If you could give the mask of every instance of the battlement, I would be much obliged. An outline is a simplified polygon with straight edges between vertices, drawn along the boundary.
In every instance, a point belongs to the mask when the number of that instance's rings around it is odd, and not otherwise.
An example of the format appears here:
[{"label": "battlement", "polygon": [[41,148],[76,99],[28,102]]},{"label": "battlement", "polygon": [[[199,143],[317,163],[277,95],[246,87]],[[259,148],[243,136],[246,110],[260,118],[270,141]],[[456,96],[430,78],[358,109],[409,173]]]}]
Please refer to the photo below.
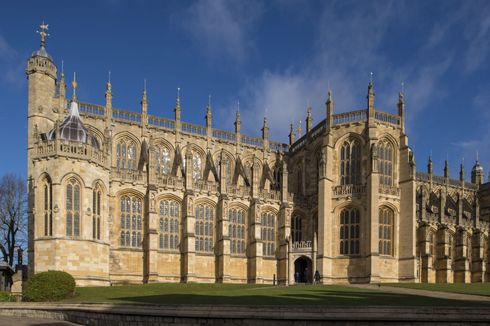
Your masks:
[{"label": "battlement", "polygon": [[[238,139],[242,145],[258,148],[263,148],[266,144],[262,138],[245,135],[240,135],[238,138],[238,133],[212,128],[211,137],[221,142],[230,143],[236,143]],[[116,122],[127,124],[142,124],[142,114],[140,113],[127,110],[112,108],[112,120]],[[171,131],[175,131],[177,127],[176,120],[166,118],[153,115],[148,115],[148,128],[161,129]],[[99,105],[80,101],[79,106],[81,116],[88,116],[106,119],[106,107]],[[179,131],[183,133],[200,137],[207,137],[207,126],[194,124],[186,122],[181,122]],[[287,152],[289,149],[289,145],[275,141],[268,141],[268,150],[275,152]]]},{"label": "battlement", "polygon": [[[332,115],[332,127],[333,129],[351,124],[359,123],[367,123],[368,119],[369,111],[368,109],[362,109],[353,111],[340,113]],[[315,139],[325,131],[327,126],[327,119],[325,119],[320,122],[308,132],[296,141],[290,146],[290,151],[293,153],[301,149],[306,143],[306,139]],[[377,110],[375,110],[374,119],[378,122],[397,128],[401,128],[401,116]]]}]

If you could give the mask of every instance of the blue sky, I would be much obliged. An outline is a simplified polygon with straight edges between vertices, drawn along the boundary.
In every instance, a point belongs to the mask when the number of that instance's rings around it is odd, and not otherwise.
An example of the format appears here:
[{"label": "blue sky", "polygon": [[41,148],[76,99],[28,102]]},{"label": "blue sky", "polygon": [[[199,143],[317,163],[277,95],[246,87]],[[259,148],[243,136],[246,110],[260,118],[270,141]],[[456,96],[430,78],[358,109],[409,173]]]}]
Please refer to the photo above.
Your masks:
[{"label": "blue sky", "polygon": [[306,117],[306,103],[311,102],[315,122],[324,118],[326,90],[329,84],[333,91],[336,113],[365,108],[370,71],[374,73],[376,107],[389,112],[396,112],[397,94],[404,83],[409,141],[415,151],[418,170],[426,170],[427,157],[432,150],[436,173],[441,174],[445,158],[449,158],[452,177],[457,179],[460,161],[464,158],[468,178],[478,150],[487,175],[490,163],[490,1],[308,1],[294,0],[258,1],[230,1],[214,0],[192,1],[3,1],[0,5],[0,122],[0,137],[4,154],[0,164],[0,173],[13,172],[26,176],[26,146],[27,82],[24,72],[27,59],[39,46],[39,38],[35,31],[43,19],[49,23],[51,36],[47,39],[47,49],[59,67],[64,59],[66,76],[77,73],[79,99],[103,105],[106,77],[111,70],[115,107],[139,111],[143,80],[147,79],[150,114],[172,117],[176,91],[180,86],[184,121],[203,124],[208,95],[212,95],[214,127],[232,130],[236,104],[239,99],[243,130],[250,135],[259,135],[264,114],[269,120],[271,138],[286,142],[290,123],[297,124]]}]

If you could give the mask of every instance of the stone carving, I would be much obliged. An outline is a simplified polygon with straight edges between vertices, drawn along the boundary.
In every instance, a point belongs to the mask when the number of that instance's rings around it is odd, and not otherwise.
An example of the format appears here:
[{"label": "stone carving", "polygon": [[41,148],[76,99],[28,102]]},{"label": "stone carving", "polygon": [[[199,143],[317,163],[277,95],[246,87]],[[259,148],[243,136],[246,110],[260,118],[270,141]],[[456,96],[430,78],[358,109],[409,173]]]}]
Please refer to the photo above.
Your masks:
[{"label": "stone carving", "polygon": [[155,211],[155,201],[156,203],[155,197],[155,193],[152,192],[150,195],[150,211]]}]

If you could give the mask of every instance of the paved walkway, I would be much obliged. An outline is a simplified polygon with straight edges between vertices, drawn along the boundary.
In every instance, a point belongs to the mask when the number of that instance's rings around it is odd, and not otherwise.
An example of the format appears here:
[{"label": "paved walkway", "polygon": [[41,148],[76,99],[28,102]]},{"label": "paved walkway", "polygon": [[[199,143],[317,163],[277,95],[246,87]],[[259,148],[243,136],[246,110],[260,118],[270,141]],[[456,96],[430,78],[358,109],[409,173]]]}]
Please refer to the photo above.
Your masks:
[{"label": "paved walkway", "polygon": [[32,318],[24,317],[20,317],[0,316],[0,326],[45,326],[75,326],[80,324],[75,324],[70,322],[52,319]]},{"label": "paved walkway", "polygon": [[473,295],[447,292],[436,291],[417,289],[407,288],[388,286],[383,285],[379,286],[375,284],[350,284],[346,286],[357,288],[373,290],[377,290],[381,292],[414,295],[445,299],[460,300],[469,301],[486,302],[490,303],[490,296]]}]

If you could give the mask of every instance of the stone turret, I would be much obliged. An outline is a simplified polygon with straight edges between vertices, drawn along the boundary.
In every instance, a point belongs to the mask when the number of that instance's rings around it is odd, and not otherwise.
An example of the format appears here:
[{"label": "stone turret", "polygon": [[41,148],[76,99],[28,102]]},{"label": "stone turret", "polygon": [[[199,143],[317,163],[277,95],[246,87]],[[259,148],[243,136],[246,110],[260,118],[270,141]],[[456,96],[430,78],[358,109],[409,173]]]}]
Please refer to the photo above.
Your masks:
[{"label": "stone turret", "polygon": [[143,126],[147,126],[148,122],[148,102],[147,97],[146,78],[144,81],[144,88],[142,98],[140,103],[141,105],[141,122]]},{"label": "stone turret", "polygon": [[332,96],[332,92],[329,88],[328,93],[328,95],[326,103],[326,115],[327,127],[327,131],[329,131],[333,124],[333,116],[334,104]]},{"label": "stone turret", "polygon": [[[27,63],[26,73],[28,81],[28,129],[32,131],[36,125],[39,131],[45,131],[53,127],[53,122],[60,118],[51,108],[58,106],[59,102],[55,104],[57,76],[57,69],[52,57],[48,53],[46,49],[46,37],[49,36],[48,32],[48,25],[43,22],[40,26],[41,45],[37,51],[33,52]],[[28,141],[28,148],[32,148],[34,140],[29,134]]]},{"label": "stone turret", "polygon": [[290,124],[289,142],[290,145],[292,145],[295,141],[296,136],[294,131],[294,127],[293,124]]},{"label": "stone turret", "polygon": [[374,103],[375,95],[372,81],[372,79],[368,85],[367,104],[368,112],[368,116],[374,118]]},{"label": "stone turret", "polygon": [[399,93],[398,108],[398,114],[400,117],[400,126],[402,130],[403,133],[405,133],[405,124],[404,120],[405,116],[405,112],[404,93],[402,92]]},{"label": "stone turret", "polygon": [[477,159],[474,166],[473,166],[471,174],[471,182],[477,184],[482,184],[484,180],[484,172],[483,168],[480,164],[479,160]]},{"label": "stone turret", "polygon": [[306,131],[308,134],[313,127],[312,109],[311,106],[308,106],[307,110],[306,125]]}]

